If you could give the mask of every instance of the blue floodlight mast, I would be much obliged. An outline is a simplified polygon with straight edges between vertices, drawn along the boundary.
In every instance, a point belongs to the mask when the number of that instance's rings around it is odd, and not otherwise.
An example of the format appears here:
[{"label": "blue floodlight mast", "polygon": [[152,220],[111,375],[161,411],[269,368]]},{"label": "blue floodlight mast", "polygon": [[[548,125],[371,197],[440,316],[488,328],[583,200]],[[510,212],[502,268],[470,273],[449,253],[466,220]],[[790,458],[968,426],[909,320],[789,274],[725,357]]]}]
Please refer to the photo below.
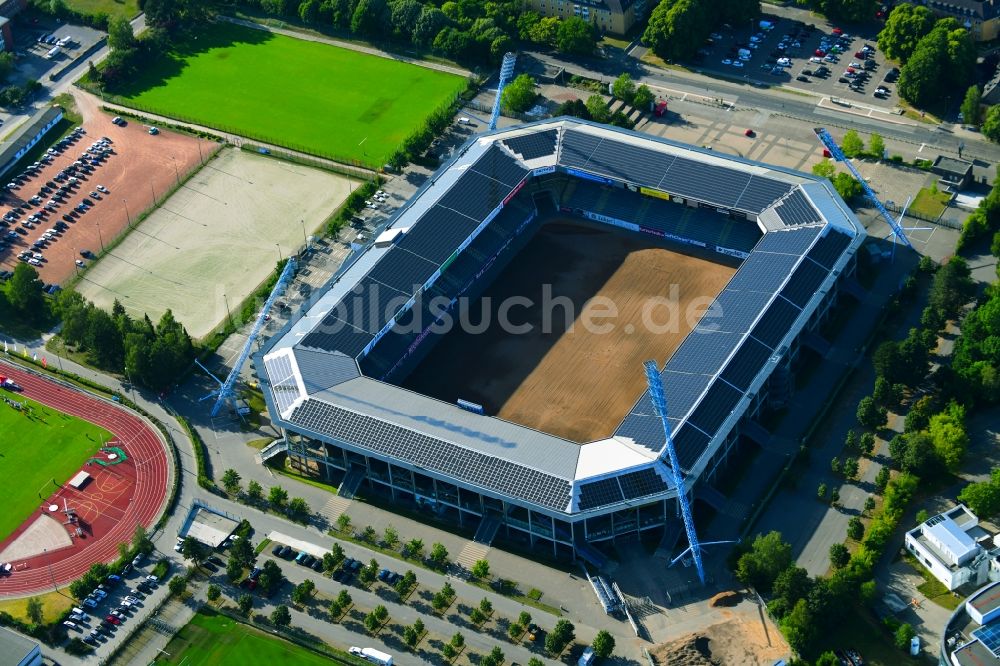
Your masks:
[{"label": "blue floodlight mast", "polygon": [[901,240],[904,245],[913,250],[913,248],[902,227],[883,205],[863,177],[846,157],[831,135],[823,128],[813,128],[816,135],[836,161],[843,163],[861,186],[866,196],[884,218],[892,231],[892,236]]},{"label": "blue floodlight mast", "polygon": [[705,585],[705,573],[702,560],[702,546],[699,542],[689,501],[685,487],[684,477],[682,473],[672,437],[669,422],[665,395],[661,377],[656,362],[651,360],[644,363],[649,392],[654,409],[661,421],[664,431],[666,443],[666,448],[669,460],[674,484],[677,490],[684,525],[689,547],[674,560],[675,562],[690,551],[694,561],[700,581]]},{"label": "blue floodlight mast", "polygon": [[489,131],[495,130],[500,113],[501,105],[501,99],[503,91],[512,76],[516,59],[516,55],[511,52],[507,52],[503,58],[501,66],[499,80],[495,100],[489,125]]},{"label": "blue floodlight mast", "polygon": [[226,379],[222,382],[205,368],[206,372],[220,383],[220,388],[201,399],[204,400],[215,397],[216,401],[211,411],[211,417],[216,417],[224,403],[233,399],[235,386],[240,374],[243,365],[250,356],[252,345],[263,328],[268,314],[274,302],[293,278],[296,266],[295,257],[290,257],[280,275],[278,280],[261,310],[242,350]]}]

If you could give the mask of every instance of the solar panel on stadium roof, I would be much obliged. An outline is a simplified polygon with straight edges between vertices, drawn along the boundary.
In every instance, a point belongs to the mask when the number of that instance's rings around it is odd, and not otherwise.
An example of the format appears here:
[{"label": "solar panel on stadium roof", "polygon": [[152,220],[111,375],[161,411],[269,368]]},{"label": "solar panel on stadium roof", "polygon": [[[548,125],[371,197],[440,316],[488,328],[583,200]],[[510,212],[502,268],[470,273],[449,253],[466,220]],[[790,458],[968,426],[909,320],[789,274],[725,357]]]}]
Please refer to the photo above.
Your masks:
[{"label": "solar panel on stadium roof", "polygon": [[739,351],[735,354],[721,374],[721,378],[745,393],[749,390],[750,385],[753,380],[766,364],[772,353],[771,349],[751,338],[744,341]]},{"label": "solar panel on stadium roof", "polygon": [[647,496],[667,491],[669,487],[655,469],[647,468],[619,476],[618,480],[626,499],[633,499]]},{"label": "solar panel on stadium roof", "polygon": [[581,168],[586,164],[590,157],[603,140],[602,138],[576,130],[569,130],[564,133],[561,145],[559,163],[564,166]]},{"label": "solar panel on stadium roof", "polygon": [[611,140],[605,140],[596,149],[586,164],[585,169],[620,180],[624,180],[643,185],[655,186],[676,158],[671,155]]},{"label": "solar panel on stadium roof", "polygon": [[725,359],[739,343],[740,337],[737,333],[723,332],[706,332],[695,329],[686,338],[667,363],[666,369],[678,373],[694,373],[706,375],[714,374],[721,366]]},{"label": "solar panel on stadium roof", "polygon": [[504,152],[500,147],[494,144],[472,165],[472,170],[490,178],[497,180],[511,188],[521,181],[527,173],[526,169],[517,164],[515,160]]},{"label": "solar panel on stadium roof", "polygon": [[541,132],[536,132],[506,139],[504,142],[512,152],[520,155],[525,161],[552,154],[555,152],[558,129],[552,129]]},{"label": "solar panel on stadium roof", "polygon": [[623,494],[616,477],[581,484],[578,505],[581,510],[586,510],[623,501]]},{"label": "solar panel on stadium roof", "polygon": [[439,200],[438,204],[468,216],[473,219],[481,221],[511,192],[512,187],[474,171],[466,171],[444,196]]},{"label": "solar panel on stadium roof", "polygon": [[661,372],[661,376],[667,401],[668,415],[679,418],[683,417],[694,405],[701,394],[711,381],[711,376],[703,374],[690,374],[669,371],[669,366],[667,371]]},{"label": "solar panel on stadium roof", "polygon": [[768,293],[774,293],[788,277],[799,257],[789,255],[754,252],[745,261],[726,287],[730,290],[743,291],[756,291]]},{"label": "solar panel on stadium roof", "polygon": [[772,349],[776,350],[794,322],[801,312],[800,309],[779,295],[772,303],[751,332],[751,336]]},{"label": "solar panel on stadium roof", "polygon": [[726,289],[721,292],[699,322],[695,330],[699,332],[722,331],[733,333],[746,333],[752,325],[754,320],[762,311],[771,295],[767,293],[744,291],[733,291]]},{"label": "solar panel on stadium roof", "polygon": [[684,197],[689,197],[727,207],[733,207],[751,179],[749,174],[733,169],[700,162],[687,158],[677,157],[656,187]]},{"label": "solar panel on stadium roof", "polygon": [[790,226],[815,223],[821,221],[819,214],[800,190],[793,191],[775,207],[775,211],[779,216],[784,224]]},{"label": "solar panel on stadium roof", "polygon": [[339,351],[347,356],[356,357],[373,338],[372,334],[354,327],[345,321],[334,318],[329,320],[324,320],[323,324],[315,329],[303,338],[300,344],[304,347],[320,349],[326,351]]},{"label": "solar panel on stadium roof", "polygon": [[443,263],[454,251],[457,246],[467,238],[478,225],[479,221],[445,207],[434,206],[424,214],[416,225],[407,232],[397,245],[423,258],[436,265]]},{"label": "solar panel on stadium roof", "polygon": [[803,260],[780,293],[794,304],[800,307],[804,307],[812,297],[823,281],[829,274],[828,270],[809,260]]},{"label": "solar panel on stadium roof", "polygon": [[400,291],[409,294],[413,294],[439,266],[401,247],[397,246],[390,249],[369,273],[369,277]]},{"label": "solar panel on stadium roof", "polygon": [[658,416],[633,414],[627,417],[615,432],[615,436],[632,439],[635,444],[643,446],[652,452],[657,452],[663,447],[665,440],[662,423]]},{"label": "solar panel on stadium roof", "polygon": [[979,628],[972,631],[972,635],[976,638],[980,640],[985,647],[1000,660],[1000,622],[994,621]]},{"label": "solar panel on stadium roof", "polygon": [[809,227],[792,228],[769,232],[763,236],[755,248],[755,251],[773,252],[800,255],[807,250],[822,228],[813,226]]},{"label": "solar panel on stadium roof", "polygon": [[742,210],[746,210],[758,213],[770,207],[779,198],[787,193],[794,186],[779,180],[758,175],[752,175],[748,185],[743,191],[734,207]]},{"label": "solar panel on stadium roof", "polygon": [[819,239],[807,255],[807,257],[828,269],[832,269],[838,259],[849,245],[851,241],[850,237],[833,229],[828,227],[828,231],[826,235]]},{"label": "solar panel on stadium roof", "polygon": [[712,385],[688,420],[689,425],[693,425],[704,432],[714,435],[722,424],[730,415],[742,396],[742,393],[723,382],[716,381]]},{"label": "solar panel on stadium roof", "polygon": [[685,424],[674,432],[672,436],[679,463],[683,471],[689,471],[691,467],[705,451],[709,443],[710,439],[706,434],[689,424]]}]

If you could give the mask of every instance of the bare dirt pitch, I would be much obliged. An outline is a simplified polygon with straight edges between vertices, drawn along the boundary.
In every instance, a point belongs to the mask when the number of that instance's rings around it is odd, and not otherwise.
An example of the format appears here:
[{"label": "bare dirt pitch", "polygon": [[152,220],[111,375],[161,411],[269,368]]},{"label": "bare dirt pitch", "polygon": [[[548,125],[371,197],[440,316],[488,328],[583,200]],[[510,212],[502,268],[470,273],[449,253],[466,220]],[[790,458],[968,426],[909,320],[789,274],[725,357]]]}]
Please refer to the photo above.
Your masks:
[{"label": "bare dirt pitch", "polygon": [[227,307],[234,308],[260,284],[274,268],[280,256],[287,257],[303,245],[305,235],[313,233],[349,194],[349,180],[327,172],[233,149],[224,149],[156,210],[119,245],[86,273],[78,285],[79,292],[102,308],[109,308],[116,297],[133,317],[148,314],[155,322],[168,307],[196,339],[206,335],[227,316]]},{"label": "bare dirt pitch", "polygon": [[[582,443],[610,435],[646,385],[641,362],[654,357],[661,364],[670,356],[737,269],[658,245],[653,239],[592,224],[559,221],[545,224],[471,308],[470,322],[478,323],[485,312],[492,317],[492,325],[480,335],[456,327],[446,335],[403,384],[408,388],[452,402],[460,397],[483,405],[489,414]],[[505,300],[526,296],[533,304],[510,307],[509,321],[531,327],[526,333],[507,333],[496,322]],[[676,315],[660,300],[674,293],[676,301]],[[558,299],[570,307],[544,305]],[[613,316],[594,317],[599,311]],[[597,327],[584,325],[587,318]]]}]

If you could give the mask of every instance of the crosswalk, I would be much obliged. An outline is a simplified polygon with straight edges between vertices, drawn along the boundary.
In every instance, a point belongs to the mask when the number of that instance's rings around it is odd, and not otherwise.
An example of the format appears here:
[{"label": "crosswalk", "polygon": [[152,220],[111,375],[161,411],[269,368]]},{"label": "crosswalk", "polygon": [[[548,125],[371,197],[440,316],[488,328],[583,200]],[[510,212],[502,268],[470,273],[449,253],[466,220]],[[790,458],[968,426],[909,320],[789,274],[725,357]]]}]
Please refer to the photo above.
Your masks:
[{"label": "crosswalk", "polygon": [[455,563],[459,565],[464,571],[470,571],[478,560],[485,559],[491,547],[474,541],[467,541],[455,559]]}]

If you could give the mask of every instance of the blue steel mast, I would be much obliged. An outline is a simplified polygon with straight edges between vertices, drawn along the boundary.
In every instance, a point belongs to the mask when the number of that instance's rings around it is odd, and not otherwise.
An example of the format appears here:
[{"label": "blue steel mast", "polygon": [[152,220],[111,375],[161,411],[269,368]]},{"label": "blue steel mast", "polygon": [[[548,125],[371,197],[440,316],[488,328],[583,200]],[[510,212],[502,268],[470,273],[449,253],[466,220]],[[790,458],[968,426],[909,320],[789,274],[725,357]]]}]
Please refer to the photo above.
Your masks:
[{"label": "blue steel mast", "polygon": [[516,55],[511,52],[507,52],[502,61],[497,91],[495,100],[489,125],[489,130],[492,131],[496,129],[497,121],[500,114],[501,106],[501,99],[503,91],[512,76],[516,59]]}]

